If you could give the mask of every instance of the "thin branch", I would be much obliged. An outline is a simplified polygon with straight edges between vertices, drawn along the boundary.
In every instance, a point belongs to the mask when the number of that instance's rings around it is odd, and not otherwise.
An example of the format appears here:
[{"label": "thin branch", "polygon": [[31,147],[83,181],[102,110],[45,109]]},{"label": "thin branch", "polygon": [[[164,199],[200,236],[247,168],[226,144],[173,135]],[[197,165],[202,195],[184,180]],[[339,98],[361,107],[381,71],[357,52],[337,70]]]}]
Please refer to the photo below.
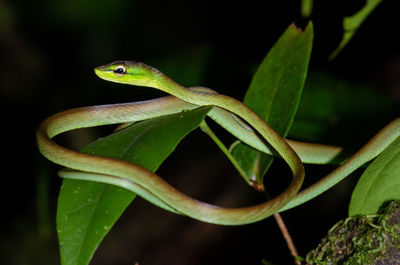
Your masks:
[{"label": "thin branch", "polygon": [[239,173],[247,181],[246,174],[240,166],[236,160],[230,152],[209,127],[205,121],[203,120],[200,125],[200,129],[210,137],[217,145],[227,157],[228,158]]},{"label": "thin branch", "polygon": [[[203,120],[199,127],[205,133],[212,139],[228,158],[241,175],[246,179],[246,174],[240,166],[236,160],[230,152],[225,146],[218,138],[208,126],[206,122]],[[296,265],[301,265],[301,261],[297,259],[299,256],[297,250],[295,246],[288,230],[280,214],[275,212],[274,217],[280,229],[288,247],[291,254],[294,257]],[[268,193],[266,192],[266,196],[269,197]]]},{"label": "thin branch", "polygon": [[292,256],[294,257],[296,265],[300,265],[302,264],[300,260],[296,259],[300,256],[299,255],[288,230],[280,214],[279,213],[275,213],[273,216],[277,224],[280,229],[285,240],[289,250]]}]

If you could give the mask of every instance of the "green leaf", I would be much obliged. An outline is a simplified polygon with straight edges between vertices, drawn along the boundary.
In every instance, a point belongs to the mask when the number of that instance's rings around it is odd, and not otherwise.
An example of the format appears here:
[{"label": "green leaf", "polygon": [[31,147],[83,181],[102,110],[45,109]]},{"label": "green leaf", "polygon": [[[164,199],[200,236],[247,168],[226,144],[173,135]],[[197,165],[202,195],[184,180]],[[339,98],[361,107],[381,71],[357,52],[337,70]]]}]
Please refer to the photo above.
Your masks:
[{"label": "green leaf", "polygon": [[[288,28],[269,52],[257,70],[246,94],[243,102],[252,109],[272,127],[276,132],[282,136],[286,136],[293,121],[301,95],[308,68],[309,61],[312,47],[313,33],[313,25],[310,23],[304,32],[300,30],[293,25]],[[232,153],[240,165],[246,173],[246,181],[259,189],[263,189],[263,177],[272,162],[272,158],[243,144],[239,144],[233,148]]]},{"label": "green leaf", "polygon": [[[88,264],[99,244],[125,209],[135,197],[135,194],[120,188],[104,184],[64,179],[59,196],[57,212],[57,230],[60,244],[61,260],[62,265],[84,265]],[[81,152],[124,159],[141,165],[155,172],[160,165],[172,152],[183,138],[191,131],[198,127],[211,107],[207,107],[157,118],[140,122],[104,138],[99,139],[85,147]]]},{"label": "green leaf", "polygon": [[330,56],[329,59],[331,60],[337,56],[340,52],[347,44],[351,39],[361,25],[368,16],[378,5],[382,0],[367,0],[366,3],[362,9],[352,16],[346,17],[343,20],[343,36],[341,41],[339,45],[335,50]]},{"label": "green leaf", "polygon": [[365,171],[358,182],[356,188],[354,189],[349,207],[349,216],[362,215],[376,214],[382,204],[390,200],[400,200],[400,137],[399,137],[391,143],[370,165]]}]

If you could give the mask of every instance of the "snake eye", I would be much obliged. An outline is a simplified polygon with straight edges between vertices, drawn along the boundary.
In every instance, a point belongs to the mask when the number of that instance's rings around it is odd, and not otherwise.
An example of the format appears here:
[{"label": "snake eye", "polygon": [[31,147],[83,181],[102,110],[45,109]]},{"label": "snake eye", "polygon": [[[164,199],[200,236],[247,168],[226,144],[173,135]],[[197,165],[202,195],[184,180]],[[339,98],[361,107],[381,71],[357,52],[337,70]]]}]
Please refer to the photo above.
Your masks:
[{"label": "snake eye", "polygon": [[126,74],[126,68],[124,66],[120,65],[121,66],[117,66],[113,71],[116,76],[122,76]]}]

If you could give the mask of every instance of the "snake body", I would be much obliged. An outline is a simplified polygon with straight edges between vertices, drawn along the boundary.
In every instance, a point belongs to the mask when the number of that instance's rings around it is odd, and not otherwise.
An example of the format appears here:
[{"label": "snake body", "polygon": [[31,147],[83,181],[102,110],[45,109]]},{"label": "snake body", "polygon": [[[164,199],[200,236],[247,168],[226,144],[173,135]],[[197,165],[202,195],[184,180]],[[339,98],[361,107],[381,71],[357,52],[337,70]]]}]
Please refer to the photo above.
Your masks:
[{"label": "snake body", "polygon": [[[367,161],[373,158],[388,146],[400,133],[400,119],[395,120],[382,130],[363,148],[332,173],[296,196],[304,180],[304,168],[302,162],[327,163],[335,158],[342,150],[337,147],[302,143],[283,139],[268,126],[257,114],[237,100],[205,88],[186,88],[176,83],[156,69],[139,62],[120,61],[94,68],[99,77],[109,81],[133,85],[151,87],[167,92],[170,96],[155,100],[132,103],[96,106],[73,109],[58,113],[45,120],[37,129],[37,141],[41,153],[50,160],[67,168],[59,172],[61,177],[88,180],[112,184],[128,189],[162,208],[206,222],[227,225],[237,225],[255,222],[265,218],[277,212],[291,208],[314,197],[335,184]],[[291,169],[294,178],[285,191],[271,200],[254,206],[242,208],[225,208],[198,201],[180,192],[154,173],[139,165],[118,159],[80,153],[59,145],[50,139],[61,133],[75,129],[111,124],[128,123],[209,105],[214,106],[208,115],[242,141],[261,151],[279,156],[284,159]],[[245,126],[238,121],[238,117],[245,122]],[[247,125],[253,128],[248,130]]]}]

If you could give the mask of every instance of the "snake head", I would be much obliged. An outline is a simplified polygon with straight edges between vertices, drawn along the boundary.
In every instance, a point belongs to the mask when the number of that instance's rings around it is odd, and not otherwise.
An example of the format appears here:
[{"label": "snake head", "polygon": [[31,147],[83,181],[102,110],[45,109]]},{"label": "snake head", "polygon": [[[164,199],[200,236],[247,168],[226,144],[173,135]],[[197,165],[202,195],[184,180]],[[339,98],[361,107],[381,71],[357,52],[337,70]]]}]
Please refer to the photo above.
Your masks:
[{"label": "snake head", "polygon": [[143,63],[134,61],[117,61],[112,63],[96,67],[94,70],[97,76],[105,80],[120,83],[140,86],[157,87],[156,81],[155,74],[159,71]]}]

